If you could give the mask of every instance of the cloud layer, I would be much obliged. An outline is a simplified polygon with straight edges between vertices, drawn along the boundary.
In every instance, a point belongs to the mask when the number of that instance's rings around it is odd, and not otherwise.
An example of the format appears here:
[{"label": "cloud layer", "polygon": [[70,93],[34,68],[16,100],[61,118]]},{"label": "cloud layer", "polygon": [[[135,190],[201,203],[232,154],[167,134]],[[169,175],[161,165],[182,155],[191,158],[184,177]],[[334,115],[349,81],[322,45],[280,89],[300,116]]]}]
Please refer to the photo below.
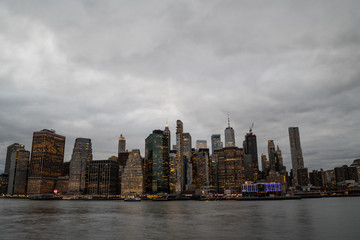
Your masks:
[{"label": "cloud layer", "polygon": [[360,1],[273,1],[269,3],[258,1],[47,1],[1,1],[0,10],[0,173],[4,167],[7,146],[14,142],[24,143],[27,149],[31,150],[32,132],[46,128],[50,128],[67,137],[65,161],[69,162],[75,138],[88,137],[93,140],[94,159],[103,159],[116,154],[118,137],[121,133],[126,137],[129,150],[139,148],[144,156],[144,139],[155,129],[163,129],[167,120],[173,135],[177,118],[184,122],[185,131],[191,133],[194,145],[197,139],[207,139],[210,146],[210,135],[217,133],[223,134],[227,122],[227,113],[230,112],[232,125],[235,130],[237,145],[241,146],[244,136],[252,122],[255,122],[254,131],[258,138],[259,153],[266,152],[268,139],[273,139],[283,151],[285,164],[291,169],[288,127],[299,126],[305,163],[310,169],[327,169],[346,164],[359,157],[360,120],[360,33],[357,28],[360,24]]}]

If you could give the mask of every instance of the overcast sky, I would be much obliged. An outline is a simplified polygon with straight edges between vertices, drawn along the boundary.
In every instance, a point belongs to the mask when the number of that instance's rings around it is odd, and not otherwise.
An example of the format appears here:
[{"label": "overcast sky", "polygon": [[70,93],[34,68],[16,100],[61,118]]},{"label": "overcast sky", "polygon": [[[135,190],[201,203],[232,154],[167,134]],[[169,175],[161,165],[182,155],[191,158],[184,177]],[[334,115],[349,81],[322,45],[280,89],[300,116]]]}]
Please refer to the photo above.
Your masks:
[{"label": "overcast sky", "polygon": [[185,131],[191,134],[194,146],[197,139],[206,139],[209,146],[211,134],[220,133],[224,142],[224,130],[227,125],[227,113],[230,112],[231,124],[235,131],[236,145],[241,147],[244,136],[253,121],[259,154],[267,151],[267,140],[273,139],[283,152],[285,165],[289,171],[291,167],[288,127],[299,126],[305,165],[310,169],[328,169],[347,164],[360,157],[360,10],[360,1],[329,0],[317,1],[208,1],[166,1],[115,1],[2,0],[0,4],[0,173],[4,168],[7,146],[15,142],[24,144],[31,151],[32,133],[45,128],[55,129],[57,133],[66,136],[65,162],[70,160],[74,142],[77,137],[92,138],[94,159],[104,159],[117,153],[117,141],[121,133],[127,138],[127,149],[140,149],[143,156],[145,138],[155,129],[163,129],[168,120],[174,144],[176,120],[182,119]]}]

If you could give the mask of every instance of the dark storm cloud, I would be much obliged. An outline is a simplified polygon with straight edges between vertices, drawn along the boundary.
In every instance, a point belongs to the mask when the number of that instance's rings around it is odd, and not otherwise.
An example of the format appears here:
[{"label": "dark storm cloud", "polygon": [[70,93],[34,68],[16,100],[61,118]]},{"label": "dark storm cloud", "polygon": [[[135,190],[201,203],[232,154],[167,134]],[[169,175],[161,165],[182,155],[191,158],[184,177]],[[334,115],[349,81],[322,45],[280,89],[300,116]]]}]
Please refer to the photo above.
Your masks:
[{"label": "dark storm cloud", "polygon": [[0,7],[0,169],[3,169],[7,145],[16,142],[24,143],[31,150],[32,131],[51,127],[67,137],[65,161],[69,161],[75,137],[92,137],[95,158],[105,158],[116,153],[118,136],[122,133],[126,136],[129,149],[140,148],[143,154],[144,140],[153,129],[163,128],[167,120],[174,135],[176,119],[183,119],[185,131],[190,132],[194,142],[198,139],[207,139],[209,144],[211,134],[224,132],[229,111],[239,147],[251,123],[255,122],[254,132],[258,135],[259,153],[266,152],[267,139],[273,139],[283,151],[285,164],[291,168],[289,149],[288,126],[299,126],[305,162],[310,169],[329,168],[349,163],[360,155],[359,140],[360,98],[360,33],[358,29],[360,18],[358,1],[273,1],[269,3],[257,1],[116,1],[2,1]]}]

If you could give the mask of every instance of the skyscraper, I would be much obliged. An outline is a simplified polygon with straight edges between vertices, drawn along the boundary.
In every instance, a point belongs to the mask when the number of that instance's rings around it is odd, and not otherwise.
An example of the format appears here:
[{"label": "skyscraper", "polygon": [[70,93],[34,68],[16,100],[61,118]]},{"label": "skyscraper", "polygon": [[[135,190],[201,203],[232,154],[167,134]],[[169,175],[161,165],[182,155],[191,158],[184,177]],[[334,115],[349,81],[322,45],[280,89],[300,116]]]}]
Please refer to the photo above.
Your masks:
[{"label": "skyscraper", "polygon": [[92,160],[92,146],[91,139],[83,138],[77,138],[75,141],[74,147],[70,163],[69,175],[69,179],[68,192],[71,194],[84,194],[87,192],[88,184],[88,175],[89,165]]},{"label": "skyscraper", "polygon": [[269,161],[267,159],[266,153],[262,153],[261,155],[262,171],[265,176],[266,176],[267,173],[269,169]]},{"label": "skyscraper", "polygon": [[276,169],[275,156],[275,145],[273,140],[268,140],[268,152],[269,162],[270,164],[269,169],[270,171],[274,171],[275,173]]},{"label": "skyscraper", "polygon": [[235,147],[235,137],[234,130],[230,125],[230,118],[228,114],[228,126],[225,130],[224,133],[225,131],[225,147]]},{"label": "skyscraper", "polygon": [[140,154],[140,150],[136,149],[132,150],[129,156],[128,161],[125,167],[122,175],[121,190],[121,195],[129,195],[133,194],[140,195],[143,193],[143,164],[142,159]]},{"label": "skyscraper", "polygon": [[41,194],[52,193],[54,189],[57,177],[61,176],[62,172],[62,168],[64,156],[65,138],[66,137],[56,134],[54,130],[42,129],[44,130],[38,131],[33,133],[33,138],[31,156],[30,169],[28,181],[28,194]]},{"label": "skyscraper", "polygon": [[123,152],[126,150],[126,141],[125,137],[123,137],[122,133],[119,138],[118,145],[118,153]]},{"label": "skyscraper", "polygon": [[193,175],[192,156],[192,139],[190,133],[183,133],[183,151],[184,171],[184,178],[185,190],[189,190],[192,188],[194,188],[193,183]]},{"label": "skyscraper", "polygon": [[205,140],[197,140],[196,143],[196,150],[203,149],[207,149],[207,141]]},{"label": "skyscraper", "polygon": [[250,128],[250,132],[245,135],[245,140],[243,145],[245,154],[251,155],[253,171],[253,181],[257,181],[259,178],[258,155],[257,148],[257,144],[256,135],[252,132],[252,128]]},{"label": "skyscraper", "polygon": [[93,195],[113,195],[118,194],[119,178],[118,176],[119,172],[119,163],[115,160],[110,159],[106,160],[96,160],[90,161],[89,167],[89,171],[88,194]]},{"label": "skyscraper", "polygon": [[14,143],[7,147],[6,163],[5,164],[4,174],[9,174],[9,172],[11,161],[11,154],[18,148],[23,148],[23,145],[22,145],[18,143]]},{"label": "skyscraper", "polygon": [[289,135],[290,147],[292,164],[294,185],[295,184],[296,186],[298,184],[298,180],[297,175],[298,169],[304,168],[304,164],[301,146],[300,140],[299,129],[298,127],[289,127]]},{"label": "skyscraper", "polygon": [[221,135],[219,134],[213,134],[211,137],[212,152],[213,154],[215,150],[219,150],[223,148],[223,143],[221,141]]},{"label": "skyscraper", "polygon": [[30,152],[25,150],[24,145],[18,145],[17,147],[13,147],[7,148],[12,150],[11,154],[10,155],[10,166],[9,171],[8,188],[7,193],[11,195],[16,195],[22,194],[22,195],[26,194],[27,178],[29,163]]},{"label": "skyscraper", "polygon": [[177,120],[176,129],[176,179],[175,190],[178,194],[183,192],[185,187],[185,171],[183,151],[184,146],[183,145],[183,124],[181,120]]},{"label": "skyscraper", "polygon": [[163,134],[165,133],[161,130],[154,130],[153,133],[148,136],[145,141],[145,191],[148,193],[169,193],[169,181],[170,177],[169,156],[168,136]]},{"label": "skyscraper", "polygon": [[209,155],[209,149],[205,148],[201,148],[200,150],[195,153],[193,158],[194,160],[194,179],[195,185],[197,189],[208,189],[210,184],[211,163]]}]

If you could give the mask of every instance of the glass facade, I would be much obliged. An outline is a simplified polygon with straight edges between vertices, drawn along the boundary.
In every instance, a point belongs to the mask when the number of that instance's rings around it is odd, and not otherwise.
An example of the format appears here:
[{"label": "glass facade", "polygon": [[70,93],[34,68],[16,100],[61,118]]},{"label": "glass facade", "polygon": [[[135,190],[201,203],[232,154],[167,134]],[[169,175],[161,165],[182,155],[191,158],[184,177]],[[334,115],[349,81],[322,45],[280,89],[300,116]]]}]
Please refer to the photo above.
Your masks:
[{"label": "glass facade", "polygon": [[159,130],[154,130],[153,133],[148,136],[145,141],[145,193],[169,193],[170,168],[169,163],[169,155],[168,136],[164,135],[163,131]]},{"label": "glass facade", "polygon": [[141,195],[143,192],[143,163],[142,159],[140,155],[140,150],[132,150],[132,152],[130,153],[128,161],[126,165],[122,174],[121,191],[121,195]]},{"label": "glass facade", "polygon": [[91,139],[83,138],[77,138],[75,141],[72,157],[70,162],[69,177],[68,193],[73,194],[86,194],[88,185],[88,173],[89,165],[92,160],[92,146]]},{"label": "glass facade", "polygon": [[114,195],[118,194],[118,185],[119,163],[115,160],[95,160],[90,162],[89,169],[88,193],[88,194],[93,195]]},{"label": "glass facade", "polygon": [[221,135],[219,134],[215,134],[211,136],[212,154],[213,152],[214,154],[215,150],[219,150],[223,148],[223,143],[221,141]]}]

